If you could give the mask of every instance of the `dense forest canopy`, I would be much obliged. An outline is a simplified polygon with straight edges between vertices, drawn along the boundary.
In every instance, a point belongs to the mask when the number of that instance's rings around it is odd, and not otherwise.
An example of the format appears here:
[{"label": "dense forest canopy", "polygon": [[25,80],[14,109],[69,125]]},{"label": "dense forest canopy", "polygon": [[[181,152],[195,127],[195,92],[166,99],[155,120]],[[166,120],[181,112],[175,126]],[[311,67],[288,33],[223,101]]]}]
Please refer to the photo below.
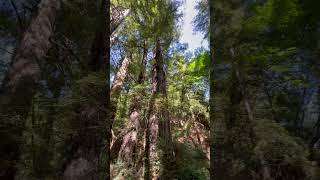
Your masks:
[{"label": "dense forest canopy", "polygon": [[0,121],[0,179],[57,179],[76,180],[99,179],[166,179],[271,180],[315,180],[320,178],[320,92],[319,79],[320,26],[319,1],[313,0],[195,0],[195,15],[192,20],[193,32],[202,34],[209,47],[188,48],[188,44],[181,41],[187,11],[182,10],[188,0],[96,0],[6,0],[0,3]]},{"label": "dense forest canopy", "polygon": [[[211,177],[221,179],[308,179],[317,179],[319,170],[317,165],[319,161],[319,121],[318,76],[319,40],[319,14],[314,8],[320,4],[316,1],[282,0],[270,0],[266,1],[203,1],[210,5],[210,27],[208,32],[201,22],[196,25],[197,29],[209,34],[211,50],[210,95],[210,114],[212,147],[211,156]],[[229,169],[230,173],[221,172],[222,169]],[[199,5],[199,9],[205,7]],[[201,13],[197,19],[201,18]]]}]

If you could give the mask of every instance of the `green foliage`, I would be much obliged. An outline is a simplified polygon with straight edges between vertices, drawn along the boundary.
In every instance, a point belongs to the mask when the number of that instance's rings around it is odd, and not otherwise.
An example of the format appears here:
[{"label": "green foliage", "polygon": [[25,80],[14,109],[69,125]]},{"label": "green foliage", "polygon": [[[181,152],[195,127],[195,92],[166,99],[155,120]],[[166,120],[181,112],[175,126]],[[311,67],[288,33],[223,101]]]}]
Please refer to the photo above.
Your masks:
[{"label": "green foliage", "polygon": [[[132,17],[138,24],[141,33],[146,37],[150,37],[155,40],[161,37],[161,39],[166,40],[163,42],[170,42],[174,38],[177,33],[175,27],[176,29],[176,21],[181,15],[177,13],[178,1],[171,1],[171,2],[163,0],[142,0],[130,2],[130,8],[132,12]],[[168,43],[165,47],[169,47]]]},{"label": "green foliage", "polygon": [[[245,58],[252,63],[263,63],[264,66],[266,62],[267,61],[276,62],[281,63],[281,61],[284,61],[290,57],[291,57],[297,53],[298,49],[294,47],[290,47],[285,49],[281,49],[278,47],[264,47],[262,51],[258,51],[257,53],[248,52],[248,56],[246,53]],[[252,48],[252,45],[248,44],[249,47],[243,47],[246,48],[250,48],[250,45]]]},{"label": "green foliage", "polygon": [[169,85],[168,87],[169,101],[172,106],[172,110],[177,109],[182,109],[177,111],[182,115],[185,116],[189,113],[200,113],[207,114],[206,102],[207,102],[205,94],[208,90],[208,86],[207,82],[208,78],[208,66],[209,56],[207,52],[205,52],[194,59],[187,63],[184,57],[178,56],[178,55],[173,58],[174,61],[170,61],[169,70],[169,77],[173,77],[168,79]]},{"label": "green foliage", "polygon": [[208,72],[209,68],[210,60],[209,52],[205,52],[194,59],[188,64],[187,68],[187,72],[190,73],[191,73],[195,76],[199,76],[208,77]]},{"label": "green foliage", "polygon": [[259,139],[259,141],[255,149],[255,152],[262,155],[268,162],[279,162],[284,161],[288,159],[302,160],[306,160],[308,155],[305,145],[301,144],[298,140],[293,137],[291,137],[287,131],[276,123],[272,122],[269,120],[259,120],[255,128],[256,133]]},{"label": "green foliage", "polygon": [[77,81],[77,85],[74,89],[74,92],[80,94],[74,94],[75,99],[77,96],[81,98],[80,101],[81,102],[90,100],[98,102],[100,102],[102,94],[103,94],[105,86],[106,86],[104,73],[98,72],[91,72],[93,73],[89,73],[88,75]]},{"label": "green foliage", "polygon": [[79,45],[91,45],[87,42],[93,37],[96,31],[97,27],[99,23],[97,21],[101,4],[100,1],[73,0],[75,1],[66,1],[63,5],[63,7],[60,18],[57,22],[58,31],[67,37],[72,37],[72,41],[73,40],[79,41]]},{"label": "green foliage", "polygon": [[301,12],[299,5],[297,0],[270,0],[265,3],[266,4],[256,6],[256,12],[254,16],[249,18],[245,24],[245,30],[251,33],[262,33],[267,32],[273,29],[273,28],[280,29],[286,28],[297,21],[297,18],[300,16]]},{"label": "green foliage", "polygon": [[[214,26],[215,79],[209,79],[214,85],[212,108],[215,132],[224,131],[222,140],[225,145],[220,157],[229,163],[226,172],[235,177],[244,171],[257,175],[266,166],[274,179],[316,179],[319,168],[314,162],[320,163],[320,152],[306,146],[312,136],[302,132],[304,139],[293,136],[297,126],[310,119],[307,115],[308,106],[317,107],[308,101],[309,93],[314,91],[312,83],[316,84],[319,79],[318,55],[319,45],[319,2],[315,0],[269,0],[263,1],[235,0],[214,0],[214,14],[211,19]],[[112,0],[112,5],[130,9],[130,14],[115,34],[117,38],[115,48],[119,57],[129,57],[131,61],[126,82],[117,101],[116,119],[113,125],[113,133],[117,136],[126,130],[129,120],[128,115],[132,108],[137,108],[141,115],[140,119],[143,126],[149,111],[152,85],[151,81],[155,44],[160,39],[166,74],[167,95],[156,97],[154,110],[168,109],[174,143],[176,159],[176,179],[208,179],[207,138],[209,123],[208,103],[210,52],[203,52],[190,60],[179,52],[168,53],[173,41],[179,37],[180,31],[177,22],[181,16],[178,10],[181,1],[151,0]],[[105,97],[105,89],[109,87],[105,81],[105,74],[90,71],[87,65],[90,58],[90,49],[99,25],[101,1],[73,0],[63,2],[63,7],[56,21],[56,33],[52,40],[52,48],[46,57],[49,63],[41,67],[44,86],[34,98],[32,105],[22,103],[29,93],[23,90],[25,84],[22,85],[22,93],[14,97],[14,102],[22,106],[26,114],[26,125],[20,116],[1,114],[3,144],[10,150],[11,146],[7,145],[12,139],[21,144],[21,157],[18,164],[18,179],[61,179],[62,170],[70,151],[68,142],[85,126],[80,119],[82,103],[87,103],[94,111],[101,107]],[[194,20],[195,30],[203,32],[208,38],[209,22],[209,0],[200,0],[197,6],[198,14]],[[22,35],[19,31],[18,22],[5,12],[0,12],[0,36],[17,38]],[[134,177],[124,162],[118,161],[114,166],[120,179]],[[11,126],[24,129],[22,138],[15,133],[10,134],[4,131]],[[146,71],[141,67],[144,47],[148,51]],[[145,83],[137,85],[136,81],[141,71],[145,71]],[[254,121],[248,121],[248,106],[251,106]],[[118,70],[115,62],[111,68],[113,74]],[[144,134],[140,132],[138,141],[142,141]],[[1,161],[1,167],[12,162]],[[249,134],[251,126],[254,123],[253,134]],[[105,161],[105,154],[101,154],[101,162]],[[198,143],[197,138],[202,138],[204,142]],[[239,77],[235,75],[235,70],[239,70]],[[199,136],[193,137],[196,130]],[[11,107],[2,107],[9,111]],[[279,122],[284,123],[284,127],[280,126]],[[302,131],[308,130],[302,126]]]},{"label": "green foliage", "polygon": [[284,128],[280,126],[276,123],[269,120],[262,120],[262,119],[256,122],[255,131],[257,135],[258,139],[256,146],[254,150],[257,161],[263,159],[268,167],[271,171],[271,177],[279,177],[283,178],[287,176],[291,176],[297,178],[309,179],[314,174],[313,170],[315,170],[310,166],[311,164],[308,160],[309,153],[305,145],[302,140],[291,136],[289,134]]},{"label": "green foliage", "polygon": [[51,99],[45,97],[38,93],[33,99],[33,103],[31,108],[30,113],[26,121],[26,125],[25,129],[23,133],[22,147],[23,153],[19,162],[18,165],[19,172],[18,177],[20,179],[28,178],[29,179],[49,179],[55,177],[58,170],[60,166],[61,159],[58,158],[62,151],[59,151],[58,148],[62,139],[56,136],[57,134],[61,133],[60,129],[56,129],[56,115],[57,105],[55,101]]},{"label": "green foliage", "polygon": [[205,180],[209,178],[209,174],[207,169],[209,166],[206,155],[205,154],[202,149],[196,148],[189,144],[185,144],[177,143],[176,146],[176,157],[177,171],[176,178],[180,180],[188,179],[201,180]]}]

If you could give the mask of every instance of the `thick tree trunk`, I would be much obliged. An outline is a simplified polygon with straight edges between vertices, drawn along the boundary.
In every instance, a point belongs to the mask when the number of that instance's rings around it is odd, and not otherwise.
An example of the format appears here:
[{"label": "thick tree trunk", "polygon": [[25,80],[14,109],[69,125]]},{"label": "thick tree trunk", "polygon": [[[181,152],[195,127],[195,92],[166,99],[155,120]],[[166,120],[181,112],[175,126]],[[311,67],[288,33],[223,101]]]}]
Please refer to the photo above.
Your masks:
[{"label": "thick tree trunk", "polygon": [[123,138],[123,142],[120,149],[119,154],[119,158],[125,163],[127,170],[131,172],[131,173],[135,178],[137,174],[138,176],[138,170],[135,169],[136,165],[136,159],[137,159],[135,150],[136,151],[137,151],[141,150],[137,148],[138,136],[141,131],[141,126],[140,122],[141,118],[141,110],[139,106],[140,105],[137,105],[134,110],[130,113],[128,127],[132,128],[132,130],[126,134]]},{"label": "thick tree trunk", "polygon": [[[104,150],[107,130],[105,121],[107,117],[105,101],[98,104],[96,103],[99,99],[107,99],[105,91],[101,91],[99,92],[95,92],[97,96],[96,95],[95,101],[89,101],[81,105],[79,117],[78,117],[80,124],[79,129],[76,136],[72,138],[71,146],[70,159],[66,163],[64,170],[64,175],[63,179],[69,180],[94,179],[100,179],[105,170],[99,168],[103,168],[103,162],[99,162],[102,152],[107,153],[105,149]],[[87,91],[82,92],[86,93]]]},{"label": "thick tree trunk", "polygon": [[[50,39],[54,33],[55,21],[57,14],[57,12],[60,8],[61,4],[60,0],[42,0],[38,6],[38,13],[32,20],[26,32],[25,32],[14,57],[2,86],[1,91],[1,103],[0,107],[2,114],[7,114],[9,118],[7,125],[6,120],[1,121],[6,125],[0,127],[5,129],[5,131],[1,130],[1,136],[8,137],[2,133],[5,132],[9,132],[17,135],[18,139],[13,139],[6,141],[3,147],[1,148],[5,155],[4,159],[10,163],[1,168],[0,177],[2,179],[13,179],[16,171],[15,163],[19,157],[19,142],[24,126],[24,121],[28,114],[32,99],[36,91],[38,82],[41,77],[41,68],[40,68],[51,45]],[[18,125],[12,123],[10,118],[14,116],[19,117]]]},{"label": "thick tree trunk", "polygon": [[[127,168],[131,167],[133,176],[136,176],[136,179],[140,171],[140,168],[139,163],[143,163],[138,161],[140,158],[138,154],[142,150],[140,146],[139,148],[137,142],[138,144],[139,138],[143,133],[143,124],[142,119],[141,112],[143,105],[143,101],[140,101],[144,98],[143,97],[145,93],[143,88],[140,92],[135,92],[138,94],[134,97],[133,102],[130,107],[129,118],[129,120],[127,128],[133,128],[133,130],[131,131],[123,137],[123,142],[120,149],[119,154],[120,159],[127,165]],[[144,83],[145,75],[145,71],[147,60],[147,50],[146,43],[144,43],[143,58],[142,57],[141,70],[138,79],[138,85],[142,85]]]},{"label": "thick tree trunk", "polygon": [[[130,59],[126,58],[123,61],[114,81],[111,88],[110,92],[111,93],[102,92],[101,96],[100,105],[87,103],[83,105],[80,110],[80,121],[87,125],[85,126],[99,127],[99,129],[86,130],[79,134],[83,134],[76,138],[81,141],[72,156],[78,158],[73,158],[73,160],[68,162],[65,168],[64,179],[96,179],[100,177],[98,176],[99,170],[99,160],[101,152],[103,148],[103,144],[105,133],[109,134],[107,137],[107,151],[108,161],[111,159],[110,146],[111,137],[110,133],[116,112],[117,102],[125,80],[127,76],[128,67],[130,63]],[[92,57],[89,63],[90,69],[92,71],[108,70],[105,72],[109,72],[107,65],[110,58],[105,58],[109,55],[110,39],[110,35],[114,33],[129,13],[129,11],[121,7],[112,7],[111,20],[110,27],[104,26],[106,28],[98,28],[92,48]],[[103,0],[102,11],[104,15],[102,15],[102,23],[109,22],[109,5],[109,0]],[[110,178],[109,162],[107,162],[107,179]],[[108,94],[110,94],[110,103],[101,100],[108,99]],[[107,74],[107,79],[109,80],[109,74]],[[108,123],[104,123],[106,118]],[[110,28],[110,32],[106,30]],[[109,43],[105,43],[108,39]],[[77,144],[76,140],[73,144]],[[100,112],[99,109],[103,109]],[[109,110],[109,113],[105,112]],[[107,87],[109,87],[108,83]]]},{"label": "thick tree trunk", "polygon": [[214,8],[214,1],[209,1],[209,14],[210,18],[209,31],[210,58],[210,70],[209,74],[210,84],[209,101],[210,109],[209,113],[210,123],[210,180],[222,180],[226,179],[224,175],[225,168],[224,167],[224,150],[223,146],[224,138],[224,124],[222,119],[215,116],[216,109],[215,105],[216,89],[215,90],[216,85],[214,84],[215,78],[215,73],[214,69],[215,65],[215,54],[214,50],[218,45],[215,44],[215,24],[219,23],[217,18],[219,11]]},{"label": "thick tree trunk", "polygon": [[111,127],[115,119],[117,108],[117,103],[122,89],[128,74],[128,68],[130,64],[131,63],[129,58],[127,57],[125,57],[122,62],[121,66],[120,67],[112,84],[110,94],[111,101],[110,105],[111,115]]},{"label": "thick tree trunk", "polygon": [[[106,78],[107,82],[106,89],[99,87],[98,93],[95,87],[82,90],[81,94],[82,98],[88,96],[88,91],[95,91],[95,97],[89,97],[87,102],[83,103],[80,107],[78,116],[80,124],[76,137],[72,137],[70,145],[71,146],[69,154],[63,168],[64,170],[63,179],[70,180],[90,180],[103,178],[109,180],[110,178],[110,141],[111,137],[110,132],[111,122],[109,118],[110,113],[108,107],[110,106],[109,91],[110,93],[109,84],[109,73],[107,73]],[[109,72],[110,46],[110,0],[103,0],[101,13],[102,15],[100,20],[101,26],[97,31],[96,38],[93,45],[92,53],[91,67],[90,72],[99,72],[105,74],[105,72]],[[102,156],[103,153],[106,157],[106,162],[101,162]]]},{"label": "thick tree trunk", "polygon": [[[106,62],[102,55],[103,54],[104,54],[103,50],[105,41],[105,36],[106,32],[99,28],[96,33],[93,45],[91,51],[91,55],[92,57],[90,63],[89,61],[89,66],[92,70],[97,71],[102,70]],[[114,7],[112,10],[112,15],[110,26],[110,33],[111,39],[110,41],[111,45],[113,44],[117,35],[116,33],[115,33],[117,29],[129,14],[129,10],[119,7]]]},{"label": "thick tree trunk", "polygon": [[21,41],[17,50],[14,58],[9,68],[8,73],[4,81],[3,85],[4,90],[8,93],[13,94],[16,92],[23,80],[28,80],[35,84],[38,81],[41,75],[40,67],[43,63],[43,60],[51,46],[50,38],[52,37],[54,30],[55,25],[54,25],[57,13],[60,8],[60,0],[42,0],[38,7],[38,15],[32,19],[30,24]]},{"label": "thick tree trunk", "polygon": [[166,77],[164,69],[164,64],[160,42],[158,39],[156,46],[155,61],[152,71],[152,95],[149,109],[147,126],[146,141],[146,150],[145,179],[170,179],[174,178],[173,166],[174,160],[173,149],[173,145],[171,136],[170,127],[169,113],[166,106],[167,102],[166,95],[167,91],[166,86]]}]

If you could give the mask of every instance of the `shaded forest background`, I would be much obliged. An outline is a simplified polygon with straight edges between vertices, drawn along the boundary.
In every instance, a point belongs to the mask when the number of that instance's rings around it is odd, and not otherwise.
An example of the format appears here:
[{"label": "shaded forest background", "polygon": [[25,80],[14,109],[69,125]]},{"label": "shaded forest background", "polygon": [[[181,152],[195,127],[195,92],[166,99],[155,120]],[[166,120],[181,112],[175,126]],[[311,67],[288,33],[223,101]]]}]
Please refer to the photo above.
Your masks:
[{"label": "shaded forest background", "polygon": [[319,84],[320,16],[318,9],[320,5],[317,0],[199,0],[196,7],[198,13],[193,22],[195,31],[201,32],[210,43],[210,49],[200,48],[191,53],[187,51],[188,45],[180,42],[182,13],[179,9],[185,1],[173,0],[114,0],[110,1],[66,0],[5,0],[0,3],[0,76],[2,81],[0,99],[0,130],[1,144],[0,179],[183,179],[226,179],[289,180],[320,179],[320,88]]}]

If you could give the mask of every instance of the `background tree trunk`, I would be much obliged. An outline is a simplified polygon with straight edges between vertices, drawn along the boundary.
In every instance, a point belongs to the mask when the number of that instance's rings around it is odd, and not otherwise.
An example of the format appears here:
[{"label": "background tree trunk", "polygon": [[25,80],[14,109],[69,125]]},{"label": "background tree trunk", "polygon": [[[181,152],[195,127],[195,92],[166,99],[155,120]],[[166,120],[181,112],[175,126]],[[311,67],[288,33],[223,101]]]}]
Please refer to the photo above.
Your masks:
[{"label": "background tree trunk", "polygon": [[[140,90],[140,88],[135,97],[134,96],[133,102],[130,107],[129,117],[129,121],[127,127],[128,129],[133,128],[133,130],[131,131],[123,137],[123,142],[120,149],[119,153],[119,157],[126,163],[128,168],[131,167],[134,175],[139,175],[140,168],[139,163],[143,163],[139,161],[140,157],[138,157],[139,152],[142,151],[141,147],[138,147],[139,139],[143,133],[144,122],[142,120],[142,116],[141,112],[143,107],[143,99],[145,94],[144,89]],[[138,85],[142,85],[144,84],[146,64],[147,62],[147,54],[148,50],[146,46],[146,43],[144,41],[143,56],[141,64],[141,69],[138,78]]]},{"label": "background tree trunk", "polygon": [[[155,62],[153,66],[152,73],[152,95],[149,109],[148,118],[146,138],[146,149],[147,153],[146,158],[149,162],[146,162],[146,173],[151,177],[145,177],[146,180],[150,178],[155,179],[159,178],[162,179],[170,179],[174,178],[173,167],[174,160],[173,149],[173,145],[171,136],[169,115],[166,104],[167,102],[166,95],[167,91],[166,82],[166,77],[164,69],[164,61],[162,55],[160,40],[156,42]],[[162,167],[158,164],[160,163]]]},{"label": "background tree trunk", "polygon": [[128,74],[128,68],[130,64],[131,63],[129,58],[127,57],[126,56],[123,60],[121,65],[118,71],[112,84],[110,94],[111,102],[110,106],[111,114],[111,125],[113,124],[115,119],[117,108],[117,103],[122,89]]}]

